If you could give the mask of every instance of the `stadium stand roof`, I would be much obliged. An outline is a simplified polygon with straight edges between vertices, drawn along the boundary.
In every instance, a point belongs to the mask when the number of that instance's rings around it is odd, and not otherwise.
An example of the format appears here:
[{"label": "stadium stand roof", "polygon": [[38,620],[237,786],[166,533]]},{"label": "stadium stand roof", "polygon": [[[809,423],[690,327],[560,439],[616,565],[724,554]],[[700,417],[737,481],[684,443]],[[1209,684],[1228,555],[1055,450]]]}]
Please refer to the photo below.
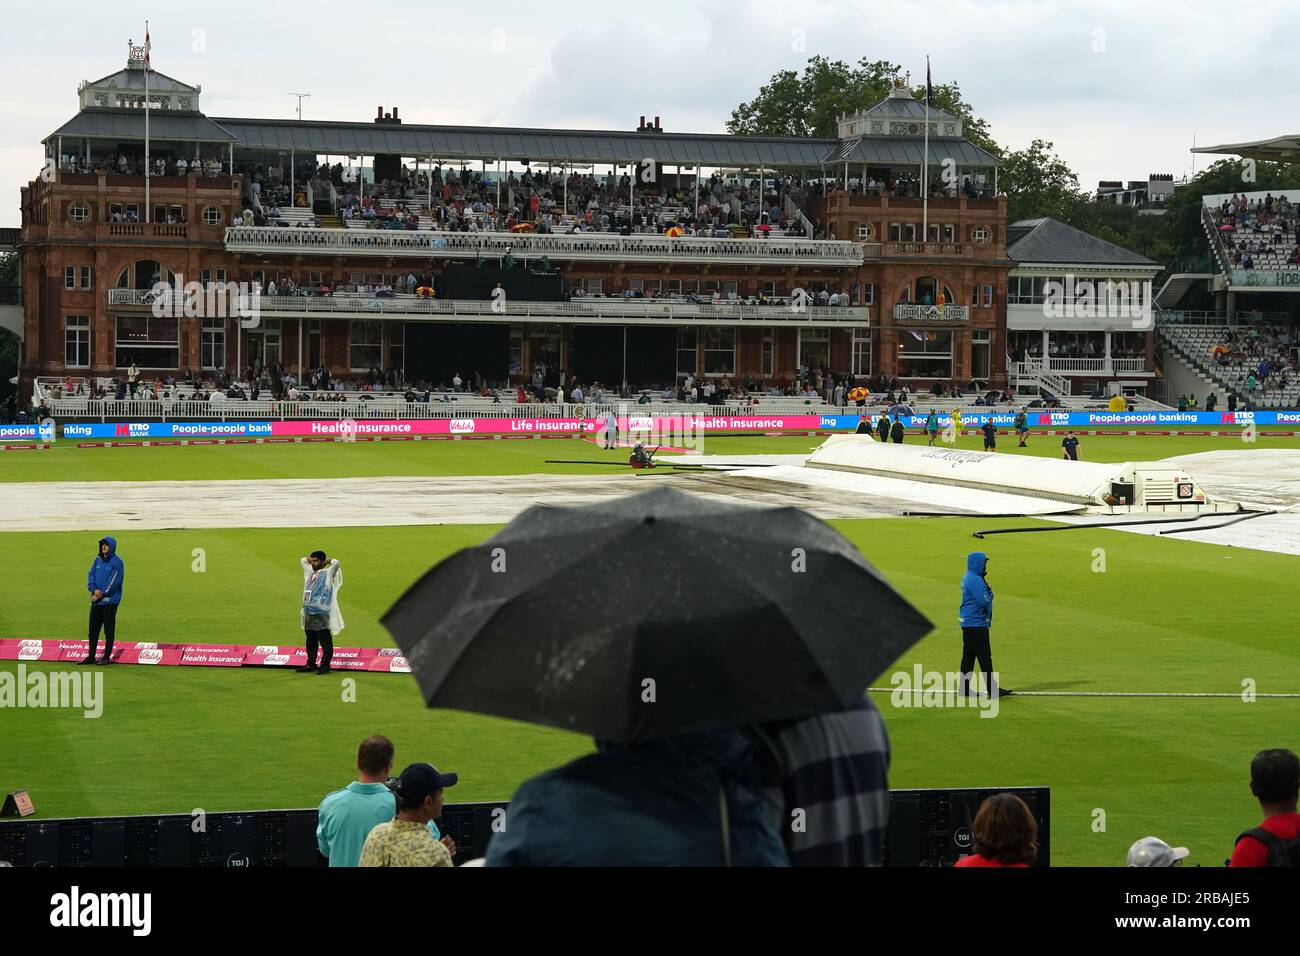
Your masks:
[{"label": "stadium stand roof", "polygon": [[1194,148],[1193,153],[1228,154],[1265,161],[1288,162],[1300,161],[1300,133],[1275,137],[1258,141]]},{"label": "stadium stand roof", "polygon": [[[144,111],[107,108],[84,109],[47,137],[46,143],[60,136],[71,138],[80,137],[96,139],[144,140]],[[168,110],[153,110],[150,114],[150,137],[157,140],[218,143],[241,145],[236,137],[217,123],[200,113]]]},{"label": "stadium stand roof", "polygon": [[720,166],[819,166],[837,145],[839,140],[783,137],[751,137],[709,134],[540,129],[500,127],[473,127],[224,118],[214,120],[234,135],[238,144],[249,149],[294,150],[329,155],[361,155],[392,154],[453,159],[493,158],[563,163],[622,163],[650,158],[669,164]]},{"label": "stadium stand roof", "polygon": [[1160,267],[1159,263],[1105,240],[1098,238],[1050,217],[1017,221],[1007,227],[1007,256],[1020,263],[1056,263]]},{"label": "stadium stand roof", "polygon": [[[856,144],[836,160],[853,163],[884,164],[921,164],[925,146],[923,138],[907,139],[892,137],[862,137]],[[999,165],[998,159],[986,151],[964,139],[931,137],[929,144],[929,164],[940,165],[947,159],[951,159],[961,166],[993,167]]]}]

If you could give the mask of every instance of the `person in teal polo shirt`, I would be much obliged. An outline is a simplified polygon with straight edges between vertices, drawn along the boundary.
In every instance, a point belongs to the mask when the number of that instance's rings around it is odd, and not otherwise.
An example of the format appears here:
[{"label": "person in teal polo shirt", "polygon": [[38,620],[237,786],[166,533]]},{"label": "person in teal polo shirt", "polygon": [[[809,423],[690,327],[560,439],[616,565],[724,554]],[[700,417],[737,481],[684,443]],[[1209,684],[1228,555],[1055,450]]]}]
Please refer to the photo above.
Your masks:
[{"label": "person in teal polo shirt", "polygon": [[[317,843],[321,854],[328,858],[330,867],[357,867],[367,835],[377,824],[392,821],[396,814],[396,799],[387,785],[394,758],[394,747],[389,739],[381,735],[374,735],[363,740],[358,750],[357,763],[359,778],[342,789],[331,793],[322,800],[318,810]],[[457,848],[451,836],[443,837],[434,821],[430,820],[427,825],[434,838],[443,843],[454,856]]]}]

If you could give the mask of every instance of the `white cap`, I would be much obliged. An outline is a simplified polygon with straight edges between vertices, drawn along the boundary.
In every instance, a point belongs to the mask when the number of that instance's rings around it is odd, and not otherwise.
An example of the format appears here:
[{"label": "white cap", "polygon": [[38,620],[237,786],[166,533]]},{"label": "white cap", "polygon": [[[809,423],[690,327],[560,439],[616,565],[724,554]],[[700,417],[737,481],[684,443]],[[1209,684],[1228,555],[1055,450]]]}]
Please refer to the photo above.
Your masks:
[{"label": "white cap", "polygon": [[1132,867],[1171,867],[1189,855],[1190,851],[1184,847],[1172,847],[1157,837],[1149,836],[1139,840],[1130,847],[1127,857],[1127,866]]}]

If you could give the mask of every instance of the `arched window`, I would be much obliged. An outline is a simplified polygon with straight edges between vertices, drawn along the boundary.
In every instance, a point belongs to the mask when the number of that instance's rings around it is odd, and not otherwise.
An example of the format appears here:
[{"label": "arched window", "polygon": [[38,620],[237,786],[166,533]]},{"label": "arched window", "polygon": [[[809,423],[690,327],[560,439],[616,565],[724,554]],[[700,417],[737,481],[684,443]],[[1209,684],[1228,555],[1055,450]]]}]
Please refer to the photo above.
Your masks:
[{"label": "arched window", "polygon": [[917,279],[912,283],[904,286],[899,290],[898,303],[903,304],[937,305],[941,288],[945,305],[961,304],[954,298],[952,289],[935,276],[924,276]]},{"label": "arched window", "polygon": [[[153,288],[162,278],[161,264],[155,260],[139,260],[120,271],[115,287],[123,289],[145,290]],[[176,277],[174,273],[167,269],[165,281],[170,285],[175,285]]]}]

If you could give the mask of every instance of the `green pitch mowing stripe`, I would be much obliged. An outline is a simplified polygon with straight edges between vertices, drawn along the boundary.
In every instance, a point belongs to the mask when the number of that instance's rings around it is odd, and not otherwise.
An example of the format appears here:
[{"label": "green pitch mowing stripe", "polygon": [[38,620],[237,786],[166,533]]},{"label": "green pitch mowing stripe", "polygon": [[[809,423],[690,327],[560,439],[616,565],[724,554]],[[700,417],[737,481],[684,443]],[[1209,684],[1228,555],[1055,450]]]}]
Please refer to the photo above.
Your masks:
[{"label": "green pitch mowing stripe", "polygon": [[[550,474],[606,474],[616,471],[604,465],[547,465],[546,459],[587,459],[626,463],[627,449],[604,451],[599,445],[576,438],[569,441],[551,439],[530,441],[304,443],[300,444],[101,448],[78,448],[66,441],[38,454],[0,456],[0,482],[73,481],[120,481],[418,476]],[[1105,435],[1081,437],[1080,453],[1083,460],[1109,462],[1153,460],[1205,451],[1295,447],[1289,439],[1248,443],[1227,437]],[[808,454],[825,440],[819,436],[707,436],[703,438],[699,453],[714,455]],[[1039,457],[1061,457],[1061,437],[1031,433],[1027,448],[1019,449],[1013,435],[999,435],[998,452]],[[974,433],[961,436],[952,448],[982,450],[982,437]],[[923,446],[925,440],[913,431],[906,443]],[[666,464],[673,457],[664,452],[657,457]]]},{"label": "green pitch mowing stripe", "polygon": [[[386,733],[397,742],[397,764],[426,759],[461,774],[456,800],[507,798],[523,778],[590,750],[587,738],[482,716],[424,708],[413,677],[385,674],[300,675],[278,669],[117,667],[106,669],[104,715],[94,721],[68,711],[16,710],[1,714],[0,763],[7,786],[30,788],[43,816],[310,806],[350,778],[357,742],[369,733]],[[996,599],[991,647],[1004,685],[1023,692],[1237,694],[1252,680],[1259,694],[1300,694],[1300,649],[1288,616],[1300,558],[1099,529],[1068,535],[1016,535],[975,542],[972,530],[1026,522],[951,518],[834,522],[938,628],[872,683],[887,687],[895,670],[952,671],[959,665],[958,586],[968,550],[986,550]],[[997,718],[982,718],[975,708],[897,707],[878,697],[893,742],[891,784],[896,787],[1047,785],[1053,789],[1053,857],[1058,864],[1119,865],[1130,842],[1151,833],[1193,850],[1192,861],[1215,866],[1230,852],[1233,836],[1259,821],[1247,783],[1249,760],[1260,748],[1299,745],[1300,702],[1289,699],[1094,698],[1023,695],[1001,700]],[[118,532],[128,577],[119,630],[122,640],[216,640],[254,644],[298,641],[299,556],[318,546],[341,558],[347,579],[339,598],[347,625],[341,642],[361,646],[390,644],[377,619],[405,587],[437,559],[494,531],[485,525],[399,528]],[[29,570],[0,576],[0,635],[11,637],[81,636],[86,615],[85,574],[94,550],[94,534],[0,534],[0,562]],[[194,548],[204,548],[206,572],[191,571]],[[345,678],[356,679],[356,702],[344,701]]]}]

